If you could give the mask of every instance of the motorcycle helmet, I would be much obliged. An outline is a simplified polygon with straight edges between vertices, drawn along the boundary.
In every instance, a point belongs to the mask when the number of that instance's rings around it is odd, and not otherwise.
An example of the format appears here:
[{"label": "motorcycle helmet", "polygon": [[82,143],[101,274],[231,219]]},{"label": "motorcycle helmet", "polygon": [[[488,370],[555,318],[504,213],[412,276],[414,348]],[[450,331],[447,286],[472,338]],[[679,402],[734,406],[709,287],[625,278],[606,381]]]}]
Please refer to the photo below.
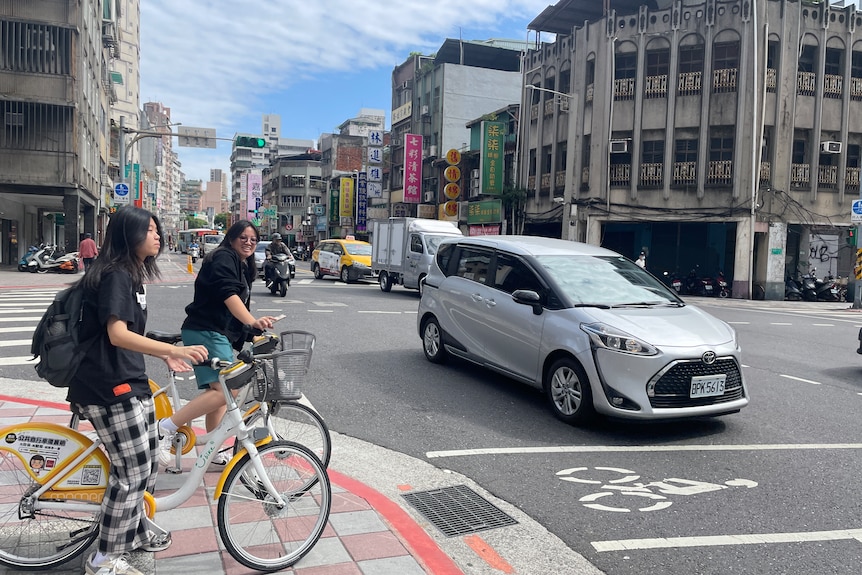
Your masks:
[{"label": "motorcycle helmet", "polygon": [[270,239],[273,241],[282,239],[282,236],[278,233],[273,233],[272,235],[271,233]]}]

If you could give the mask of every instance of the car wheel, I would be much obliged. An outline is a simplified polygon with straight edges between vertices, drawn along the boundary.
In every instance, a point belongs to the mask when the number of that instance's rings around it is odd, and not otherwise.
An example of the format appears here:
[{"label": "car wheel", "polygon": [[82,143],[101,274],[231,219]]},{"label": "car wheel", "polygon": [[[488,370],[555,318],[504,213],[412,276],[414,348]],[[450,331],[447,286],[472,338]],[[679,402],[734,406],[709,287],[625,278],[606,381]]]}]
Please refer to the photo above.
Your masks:
[{"label": "car wheel", "polygon": [[436,318],[432,317],[424,321],[422,329],[423,350],[426,357],[430,362],[439,364],[445,362],[448,355],[442,343],[442,331]]},{"label": "car wheel", "polygon": [[323,278],[323,274],[321,272],[319,265],[315,263],[313,266],[313,271],[315,279],[321,279]]},{"label": "car wheel", "polygon": [[569,424],[579,424],[589,421],[595,415],[590,384],[582,367],[571,358],[562,358],[554,362],[546,373],[544,387],[549,402],[555,417]]},{"label": "car wheel", "polygon": [[341,268],[340,279],[345,283],[350,283],[350,276],[349,269],[346,265]]},{"label": "car wheel", "polygon": [[380,272],[379,279],[378,277],[379,284],[381,291],[386,292],[390,292],[392,287],[392,282],[391,278],[387,272]]}]

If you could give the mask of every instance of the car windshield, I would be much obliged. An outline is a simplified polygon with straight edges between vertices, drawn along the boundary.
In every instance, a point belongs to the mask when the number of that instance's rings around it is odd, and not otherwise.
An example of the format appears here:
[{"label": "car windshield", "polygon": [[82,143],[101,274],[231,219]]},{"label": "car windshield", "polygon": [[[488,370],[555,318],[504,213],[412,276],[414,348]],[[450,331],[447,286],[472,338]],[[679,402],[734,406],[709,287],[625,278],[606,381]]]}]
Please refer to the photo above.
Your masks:
[{"label": "car windshield", "polygon": [[441,242],[445,239],[453,237],[450,235],[426,235],[425,240],[427,247],[429,255],[435,255]]},{"label": "car windshield", "polygon": [[548,255],[535,257],[575,305],[609,307],[664,305],[678,305],[682,303],[671,290],[640,267],[622,256]]},{"label": "car windshield", "polygon": [[345,248],[347,252],[351,255],[356,255],[371,256],[371,244],[345,244]]}]

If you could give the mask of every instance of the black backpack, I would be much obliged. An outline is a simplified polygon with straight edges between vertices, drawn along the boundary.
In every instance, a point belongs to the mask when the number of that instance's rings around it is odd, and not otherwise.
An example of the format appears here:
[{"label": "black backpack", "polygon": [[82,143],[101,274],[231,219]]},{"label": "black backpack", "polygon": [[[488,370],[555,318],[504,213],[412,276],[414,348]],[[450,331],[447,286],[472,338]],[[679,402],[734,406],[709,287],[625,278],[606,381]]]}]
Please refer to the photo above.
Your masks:
[{"label": "black backpack", "polygon": [[68,387],[88,349],[97,338],[92,338],[85,342],[80,342],[80,336],[84,307],[84,288],[78,284],[57,293],[53,301],[43,315],[33,334],[31,352],[35,358],[39,357],[39,362],[35,367],[37,374],[55,387]]}]

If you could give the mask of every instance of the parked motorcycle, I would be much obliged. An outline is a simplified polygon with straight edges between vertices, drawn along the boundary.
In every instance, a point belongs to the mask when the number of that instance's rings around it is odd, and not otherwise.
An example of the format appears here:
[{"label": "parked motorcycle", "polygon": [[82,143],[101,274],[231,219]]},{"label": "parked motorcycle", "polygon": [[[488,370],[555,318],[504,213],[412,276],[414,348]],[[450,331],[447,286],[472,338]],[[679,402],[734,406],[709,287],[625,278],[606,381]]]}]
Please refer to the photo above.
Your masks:
[{"label": "parked motorcycle", "polygon": [[[839,288],[832,273],[827,273],[822,280],[818,279],[814,275],[816,294],[816,299],[819,301],[839,301],[841,300]],[[812,276],[816,270],[812,267]]]},{"label": "parked motorcycle", "polygon": [[29,246],[27,251],[18,262],[18,271],[23,272],[29,271],[28,264],[29,261],[34,254],[39,251],[39,247],[31,245]]},{"label": "parked motorcycle", "polygon": [[785,281],[785,300],[792,301],[799,301],[803,299],[803,294],[800,283],[795,280],[789,275],[787,275]]},{"label": "parked motorcycle", "polygon": [[65,254],[55,246],[45,246],[33,254],[27,264],[28,270],[32,273],[45,273],[49,272],[68,273],[76,274],[79,270],[79,261],[78,252],[72,252]]},{"label": "parked motorcycle", "polygon": [[722,298],[727,298],[731,296],[731,290],[727,281],[724,276],[723,271],[720,270],[716,279],[717,286],[718,296]]},{"label": "parked motorcycle", "polygon": [[280,297],[285,297],[290,283],[290,275],[289,256],[284,253],[278,253],[271,256],[270,277],[266,279],[265,287],[270,290],[271,294],[275,294],[278,290]]},{"label": "parked motorcycle", "polygon": [[673,273],[665,271],[663,274],[665,283],[679,295],[681,294],[682,290],[683,281],[675,271]]},{"label": "parked motorcycle", "polygon": [[802,296],[805,301],[817,301],[817,285],[813,273],[817,269],[813,267],[811,272],[802,275],[801,280],[801,286]]},{"label": "parked motorcycle", "polygon": [[684,281],[682,287],[682,293],[697,296],[714,296],[714,287],[712,281],[709,279],[700,277],[697,272],[697,268],[693,268]]}]

